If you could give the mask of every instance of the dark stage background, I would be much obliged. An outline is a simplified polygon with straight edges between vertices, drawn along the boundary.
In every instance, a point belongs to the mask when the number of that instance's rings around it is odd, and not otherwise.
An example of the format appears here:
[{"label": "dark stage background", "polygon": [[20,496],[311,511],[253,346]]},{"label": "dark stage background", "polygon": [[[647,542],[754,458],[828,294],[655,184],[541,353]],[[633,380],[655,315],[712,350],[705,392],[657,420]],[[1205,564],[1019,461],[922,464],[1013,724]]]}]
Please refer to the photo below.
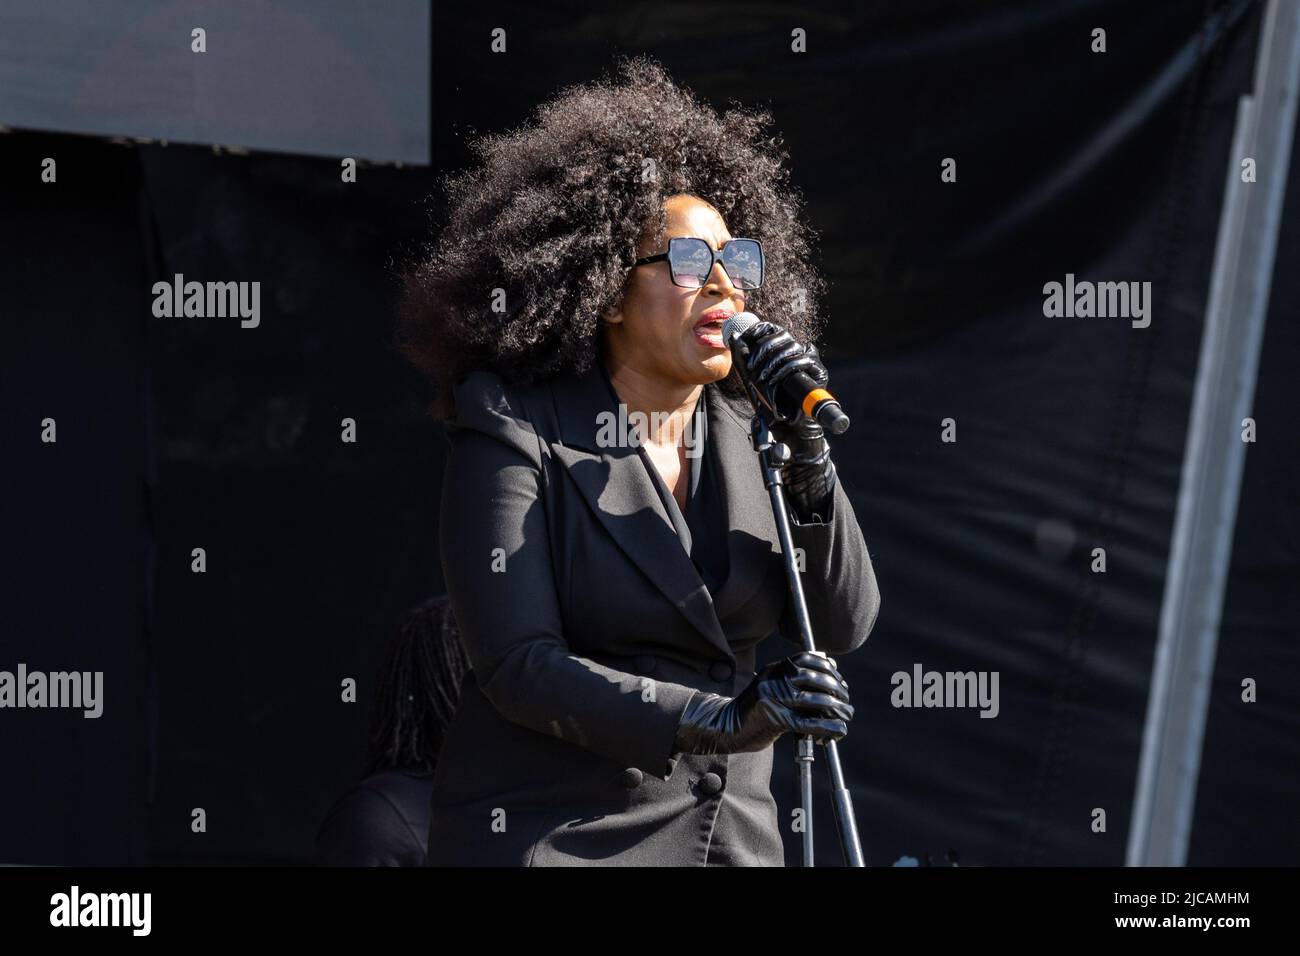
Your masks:
[{"label": "dark stage background", "polygon": [[[870,864],[953,852],[961,864],[1122,864],[1197,354],[1237,97],[1250,88],[1261,5],[1250,2],[965,3],[919,0],[855,5],[485,3],[433,9],[431,166],[362,166],[356,185],[341,184],[337,160],[14,131],[0,137],[0,316],[4,321],[2,666],[105,671],[105,716],[10,710],[0,720],[0,863],[306,862],[323,812],[360,775],[368,697],[379,653],[410,607],[442,589],[436,520],[444,439],[421,412],[426,388],[390,347],[398,267],[441,220],[434,177],[468,162],[464,135],[512,128],[562,85],[593,80],[617,53],[648,53],[710,101],[767,105],[788,146],[831,284],[826,358],[855,427],[833,447],[880,576],[882,616],[864,649],[840,660],[858,712],[842,750]],[[1300,344],[1300,190],[1288,194],[1255,405],[1260,439],[1248,450],[1189,860],[1193,864],[1290,864],[1300,846],[1300,452],[1295,415]],[[153,318],[150,286],[172,274],[263,282],[262,324]],[[1082,279],[1153,282],[1153,323],[1043,317],[1041,286],[1070,272]],[[890,674],[925,669],[1000,671],[1001,713],[991,721],[970,710],[892,708]],[[791,740],[781,741],[772,788],[785,814],[798,802]],[[839,860],[821,768],[819,859]],[[58,157],[58,186],[38,181],[43,156]],[[510,30],[507,55],[488,52],[492,27]],[[44,416],[58,419],[58,445],[36,441]],[[343,678],[359,679],[360,704],[339,703]],[[338,442],[341,417],[357,419],[359,442]],[[788,52],[794,26],[808,30],[808,54]],[[1109,53],[1089,52],[1092,27],[1107,29]],[[190,573],[191,548],[207,548],[208,573]],[[940,419],[957,419],[958,443],[940,443]],[[940,160],[958,159],[958,183],[940,182]],[[1242,678],[1259,680],[1258,703],[1240,702]],[[1091,549],[1107,548],[1107,574],[1090,573]],[[207,810],[207,833],[190,832],[192,808]],[[1091,832],[1092,808],[1107,809],[1107,832]]]}]

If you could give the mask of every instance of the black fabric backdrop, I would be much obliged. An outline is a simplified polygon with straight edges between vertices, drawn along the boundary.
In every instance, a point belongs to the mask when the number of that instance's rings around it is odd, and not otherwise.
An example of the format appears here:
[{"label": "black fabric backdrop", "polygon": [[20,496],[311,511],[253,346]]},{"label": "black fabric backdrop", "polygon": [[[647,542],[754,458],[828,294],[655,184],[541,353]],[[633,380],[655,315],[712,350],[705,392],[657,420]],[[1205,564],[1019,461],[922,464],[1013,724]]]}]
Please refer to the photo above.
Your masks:
[{"label": "black fabric backdrop", "polygon": [[[379,652],[408,609],[442,587],[435,522],[444,449],[438,428],[421,417],[423,383],[389,348],[396,267],[441,219],[432,180],[467,161],[463,135],[512,127],[561,85],[594,78],[617,52],[648,52],[705,97],[767,105],[787,142],[832,285],[826,358],[855,425],[834,451],[876,562],[884,608],[869,644],[841,661],[858,713],[842,751],[870,863],[953,853],[962,865],[1122,863],[1194,372],[1237,98],[1250,87],[1261,5],[1249,2],[966,4],[934,1],[820,9],[679,5],[480,4],[469,10],[434,9],[434,167],[363,168],[357,185],[341,185],[336,160],[219,155],[201,147],[119,146],[84,138],[16,132],[0,137],[0,312],[5,320],[4,577],[1,667],[105,671],[105,717],[12,710],[0,715],[0,863],[305,862],[322,813],[361,770],[367,697]],[[1300,846],[1300,660],[1300,539],[1295,408],[1300,194],[1288,195],[1255,407],[1260,440],[1248,450],[1190,857],[1191,864],[1288,864]],[[174,274],[263,282],[262,325],[152,318],[150,285]],[[1153,282],[1153,323],[1043,317],[1042,286],[1070,272],[1081,279]],[[999,671],[1000,714],[891,707],[891,673],[924,669]],[[791,743],[780,743],[773,789],[785,813],[797,802]],[[820,860],[838,861],[823,769],[818,767]],[[58,157],[58,186],[39,183],[40,157]],[[489,29],[505,24],[510,53],[488,53]],[[56,447],[35,441],[44,416],[59,420]],[[361,704],[339,703],[342,678],[359,679]],[[342,416],[358,420],[358,444],[337,441]],[[808,30],[808,54],[787,52],[792,27]],[[190,549],[207,548],[208,574],[190,574]],[[1088,52],[1094,26],[1107,29],[1109,53]],[[1240,702],[1242,678],[1259,680],[1258,703]],[[957,158],[958,183],[940,182],[939,162]],[[1093,547],[1107,549],[1107,573],[1089,571]],[[941,419],[956,419],[957,443],[940,442]],[[190,830],[193,808],[207,811],[207,833]],[[1104,834],[1090,828],[1096,807],[1108,811]]]}]

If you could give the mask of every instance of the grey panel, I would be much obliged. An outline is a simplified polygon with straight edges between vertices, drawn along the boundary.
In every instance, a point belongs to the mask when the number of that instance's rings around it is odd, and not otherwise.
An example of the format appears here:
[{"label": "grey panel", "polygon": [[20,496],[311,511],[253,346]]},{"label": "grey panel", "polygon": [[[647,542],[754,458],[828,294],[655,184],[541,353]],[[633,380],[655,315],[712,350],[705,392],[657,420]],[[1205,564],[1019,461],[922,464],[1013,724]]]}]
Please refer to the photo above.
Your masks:
[{"label": "grey panel", "polygon": [[[428,0],[388,0],[374,5],[342,0],[276,0],[272,2],[132,0],[0,0],[0,124],[21,128],[226,145],[250,149],[421,163],[429,162],[430,9]],[[192,52],[192,29],[206,30],[206,53]]]}]

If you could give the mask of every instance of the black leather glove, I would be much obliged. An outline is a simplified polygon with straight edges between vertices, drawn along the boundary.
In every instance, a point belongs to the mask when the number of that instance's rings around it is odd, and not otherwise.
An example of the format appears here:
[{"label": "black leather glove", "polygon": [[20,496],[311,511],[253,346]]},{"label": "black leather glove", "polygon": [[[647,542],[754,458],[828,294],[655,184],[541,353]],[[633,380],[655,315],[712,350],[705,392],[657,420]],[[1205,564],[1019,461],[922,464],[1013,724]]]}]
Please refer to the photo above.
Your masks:
[{"label": "black leather glove", "polygon": [[760,321],[748,330],[749,352],[746,362],[751,399],[769,408],[772,436],[790,447],[793,458],[781,468],[789,506],[800,523],[828,520],[836,481],[836,474],[822,426],[799,410],[791,421],[786,399],[778,402],[777,385],[794,371],[802,371],[824,388],[830,375],[821,360],[816,345],[802,345],[786,330],[770,322]]},{"label": "black leather glove", "polygon": [[782,467],[782,476],[788,502],[798,521],[803,524],[828,520],[836,482],[836,474],[822,426],[801,413],[798,422],[792,426],[782,422],[774,422],[771,427],[772,436],[792,449],[792,459]]},{"label": "black leather glove", "polygon": [[820,745],[828,739],[839,740],[847,734],[847,723],[853,716],[846,684],[830,658],[806,651],[791,657],[765,665],[738,697],[732,698],[704,691],[697,692],[688,704],[679,723],[675,741],[676,751],[694,754],[722,754],[761,751],[787,732],[813,736]]}]

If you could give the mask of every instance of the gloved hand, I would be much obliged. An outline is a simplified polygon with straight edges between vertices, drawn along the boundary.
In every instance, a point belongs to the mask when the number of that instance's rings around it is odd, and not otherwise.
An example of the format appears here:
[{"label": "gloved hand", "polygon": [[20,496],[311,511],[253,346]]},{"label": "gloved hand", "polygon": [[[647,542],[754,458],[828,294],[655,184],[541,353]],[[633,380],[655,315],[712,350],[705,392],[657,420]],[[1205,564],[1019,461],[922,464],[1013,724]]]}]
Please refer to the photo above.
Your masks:
[{"label": "gloved hand", "polygon": [[816,345],[802,345],[786,330],[770,322],[760,321],[748,330],[749,352],[746,362],[751,399],[761,402],[770,410],[772,436],[790,447],[793,458],[782,467],[782,477],[789,505],[801,523],[827,520],[836,482],[836,474],[822,426],[799,410],[793,420],[789,420],[787,401],[778,402],[777,385],[794,371],[802,371],[823,388],[828,383],[829,373],[821,361]]},{"label": "gloved hand", "polygon": [[677,752],[696,754],[722,754],[761,751],[787,732],[813,736],[820,745],[828,739],[839,740],[847,734],[847,723],[853,716],[846,684],[831,658],[803,651],[791,657],[765,665],[738,697],[732,698],[704,691],[695,693],[680,720],[675,742]]},{"label": "gloved hand", "polygon": [[836,481],[835,467],[830,457],[830,450],[821,425],[801,412],[798,421],[793,425],[778,421],[771,424],[772,436],[791,448],[793,458],[782,467],[782,477],[788,503],[801,524],[825,520],[829,517]]}]

